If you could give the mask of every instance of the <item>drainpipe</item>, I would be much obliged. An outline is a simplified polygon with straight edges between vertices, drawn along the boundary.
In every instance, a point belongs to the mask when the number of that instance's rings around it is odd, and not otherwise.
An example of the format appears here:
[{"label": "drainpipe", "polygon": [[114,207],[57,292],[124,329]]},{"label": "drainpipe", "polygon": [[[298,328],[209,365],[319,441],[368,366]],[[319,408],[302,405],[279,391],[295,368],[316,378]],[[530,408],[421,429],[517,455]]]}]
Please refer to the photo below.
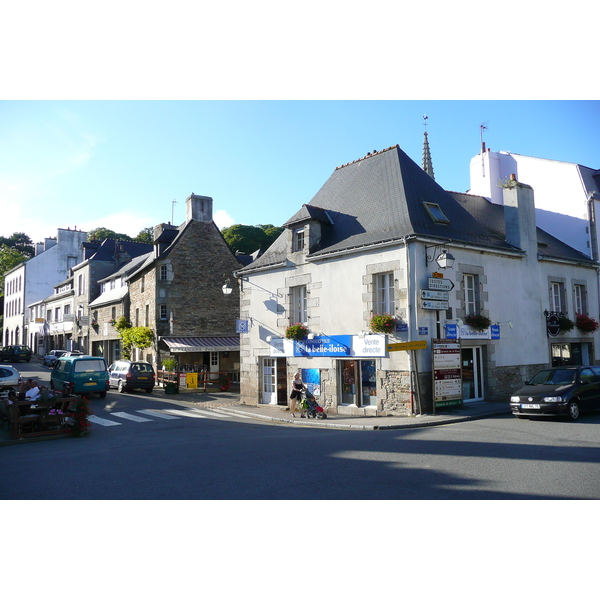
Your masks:
[{"label": "drainpipe", "polygon": [[[411,263],[409,255],[411,248],[406,238],[404,238],[405,251],[406,279],[408,291],[407,300],[408,301],[407,308],[408,333],[409,341],[413,341],[413,333],[414,319],[414,312],[413,293],[416,293],[417,286],[412,280],[412,276]],[[415,403],[419,408],[419,415],[421,413],[420,388],[418,378],[417,363],[415,353],[411,350],[408,355],[409,374],[411,406],[411,414],[415,414]],[[413,383],[413,374],[414,373],[415,380]],[[415,391],[416,393],[416,404],[415,401]]]}]

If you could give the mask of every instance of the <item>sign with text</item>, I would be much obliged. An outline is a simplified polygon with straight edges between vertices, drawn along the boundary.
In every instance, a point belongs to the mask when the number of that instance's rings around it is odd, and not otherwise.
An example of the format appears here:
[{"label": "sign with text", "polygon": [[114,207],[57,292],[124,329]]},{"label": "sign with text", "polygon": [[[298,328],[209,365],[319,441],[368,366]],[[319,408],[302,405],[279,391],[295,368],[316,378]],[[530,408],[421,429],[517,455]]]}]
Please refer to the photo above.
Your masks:
[{"label": "sign with text", "polygon": [[421,300],[421,309],[440,310],[447,310],[449,307],[449,302],[441,300]]},{"label": "sign with text", "polygon": [[386,348],[390,352],[394,351],[407,350],[411,350],[426,349],[428,345],[426,340],[422,340],[415,341],[398,343],[387,344]]},{"label": "sign with text", "polygon": [[455,287],[452,281],[448,279],[443,279],[432,277],[428,279],[428,286],[429,290],[435,290],[450,291]]},{"label": "sign with text", "polygon": [[421,299],[432,300],[442,300],[449,301],[449,291],[424,290],[420,290],[421,295]]},{"label": "sign with text", "polygon": [[458,405],[462,405],[462,381],[461,358],[461,346],[459,341],[451,340],[447,339],[443,340],[436,339],[432,341],[432,355],[433,389],[435,407],[441,407]]},{"label": "sign with text", "polygon": [[296,341],[283,338],[272,338],[269,343],[271,356],[302,357],[382,357],[386,356],[385,335],[367,335],[363,337],[355,335],[337,335],[333,336],[317,336],[312,339],[307,339]]}]

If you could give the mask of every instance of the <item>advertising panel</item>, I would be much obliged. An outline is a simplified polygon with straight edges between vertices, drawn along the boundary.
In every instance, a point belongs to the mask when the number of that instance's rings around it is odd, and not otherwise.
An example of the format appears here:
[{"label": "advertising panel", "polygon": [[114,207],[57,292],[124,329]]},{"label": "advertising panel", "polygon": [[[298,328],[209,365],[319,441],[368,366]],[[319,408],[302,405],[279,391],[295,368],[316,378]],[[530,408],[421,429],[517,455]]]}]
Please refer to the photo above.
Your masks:
[{"label": "advertising panel", "polygon": [[432,362],[434,407],[444,407],[458,405],[462,405],[462,382],[461,359],[461,347],[459,341],[434,339],[432,342]]}]

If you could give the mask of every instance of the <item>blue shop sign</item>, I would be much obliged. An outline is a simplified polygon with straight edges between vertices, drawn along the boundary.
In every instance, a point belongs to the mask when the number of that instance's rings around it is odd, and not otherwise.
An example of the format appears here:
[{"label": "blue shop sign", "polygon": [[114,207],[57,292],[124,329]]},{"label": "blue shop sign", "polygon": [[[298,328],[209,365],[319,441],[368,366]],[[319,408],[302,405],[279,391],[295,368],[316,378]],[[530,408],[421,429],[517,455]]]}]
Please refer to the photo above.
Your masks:
[{"label": "blue shop sign", "polygon": [[490,327],[490,331],[491,339],[501,339],[500,334],[500,326],[498,325],[491,325]]},{"label": "blue shop sign", "polygon": [[294,341],[294,356],[327,357],[334,357],[351,356],[352,336],[348,335],[341,335],[337,336],[318,336],[313,339],[307,339],[299,341]]},{"label": "blue shop sign", "polygon": [[458,339],[458,326],[455,324],[445,324],[445,326],[446,336],[445,334],[446,339]]}]

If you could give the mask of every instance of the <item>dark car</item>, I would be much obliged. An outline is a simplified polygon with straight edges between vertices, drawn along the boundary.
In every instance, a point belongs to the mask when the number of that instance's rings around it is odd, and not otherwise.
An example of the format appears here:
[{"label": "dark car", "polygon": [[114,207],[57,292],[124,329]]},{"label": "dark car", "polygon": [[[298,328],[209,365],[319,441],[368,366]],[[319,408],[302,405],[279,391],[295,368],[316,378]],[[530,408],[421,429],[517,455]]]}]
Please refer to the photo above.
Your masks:
[{"label": "dark car", "polygon": [[592,366],[564,366],[543,369],[512,396],[510,400],[512,413],[519,418],[542,416],[566,416],[571,420],[577,420],[583,411],[600,409],[600,367]]},{"label": "dark car", "polygon": [[151,364],[143,361],[139,361],[119,360],[109,366],[109,381],[111,387],[116,387],[120,393],[131,391],[135,389],[142,389],[149,393],[153,391],[155,384],[155,373]]},{"label": "dark car", "polygon": [[23,361],[30,362],[32,354],[31,350],[28,346],[22,345],[11,345],[9,346],[5,346],[0,349],[0,361],[16,362]]}]

